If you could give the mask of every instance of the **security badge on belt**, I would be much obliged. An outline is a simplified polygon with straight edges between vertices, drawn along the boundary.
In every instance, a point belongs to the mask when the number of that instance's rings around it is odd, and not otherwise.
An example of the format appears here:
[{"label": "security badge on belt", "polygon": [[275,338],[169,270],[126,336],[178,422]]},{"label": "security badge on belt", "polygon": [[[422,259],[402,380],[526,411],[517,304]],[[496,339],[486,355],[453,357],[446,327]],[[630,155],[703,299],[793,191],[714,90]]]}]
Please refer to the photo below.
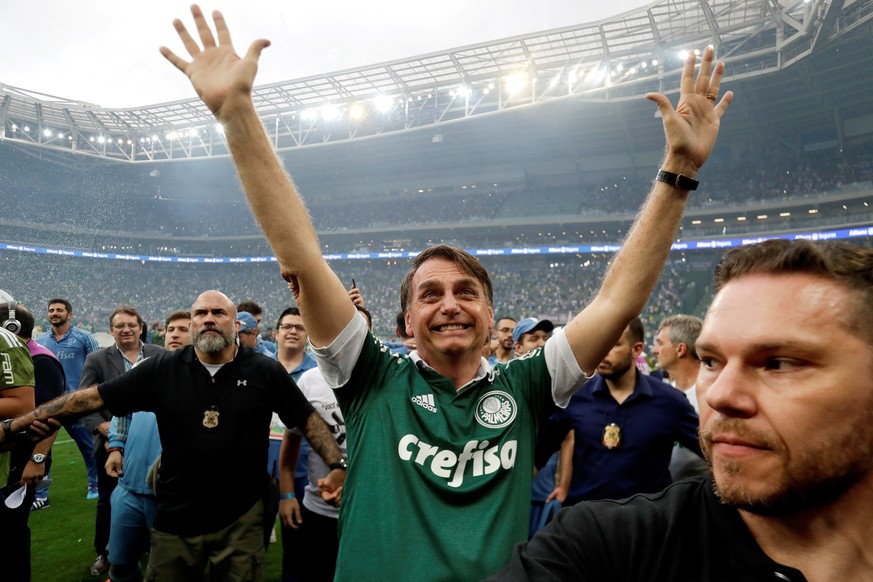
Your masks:
[{"label": "security badge on belt", "polygon": [[602,441],[603,446],[608,449],[615,449],[621,444],[621,429],[616,423],[610,423],[604,427]]}]

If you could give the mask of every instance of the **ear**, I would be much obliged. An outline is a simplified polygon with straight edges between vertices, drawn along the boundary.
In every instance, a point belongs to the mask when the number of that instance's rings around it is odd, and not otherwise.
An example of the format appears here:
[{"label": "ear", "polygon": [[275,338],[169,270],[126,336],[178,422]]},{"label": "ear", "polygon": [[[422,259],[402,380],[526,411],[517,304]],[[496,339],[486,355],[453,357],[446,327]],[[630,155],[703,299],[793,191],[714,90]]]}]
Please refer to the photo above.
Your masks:
[{"label": "ear", "polygon": [[235,319],[234,324],[234,328],[237,333],[239,332],[241,326],[239,321]]},{"label": "ear", "polygon": [[688,345],[683,342],[681,342],[676,345],[676,349],[677,357],[681,358],[689,355]]},{"label": "ear", "polygon": [[633,344],[632,349],[632,355],[634,359],[635,359],[640,356],[640,355],[643,351],[644,347],[644,343],[642,342],[637,342]]},{"label": "ear", "polygon": [[412,327],[410,310],[406,310],[404,314],[404,319],[406,330],[406,335],[410,337],[414,337],[414,332]]}]

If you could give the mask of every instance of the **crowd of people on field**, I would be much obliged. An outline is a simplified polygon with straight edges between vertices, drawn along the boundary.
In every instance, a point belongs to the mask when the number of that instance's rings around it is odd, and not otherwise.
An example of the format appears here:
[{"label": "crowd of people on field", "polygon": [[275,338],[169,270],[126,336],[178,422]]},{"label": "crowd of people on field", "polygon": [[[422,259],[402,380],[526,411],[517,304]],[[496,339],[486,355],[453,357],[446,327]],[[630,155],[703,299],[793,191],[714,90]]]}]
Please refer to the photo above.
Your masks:
[{"label": "crowd of people on field", "polygon": [[[0,464],[2,489],[0,555],[5,579],[29,580],[28,516],[48,472],[48,447],[60,426],[81,421],[93,436],[99,476],[92,573],[118,580],[265,580],[264,562],[277,514],[283,525],[283,579],[318,580],[863,580],[872,578],[873,408],[873,250],[844,242],[776,239],[731,249],[719,259],[705,319],[664,310],[649,313],[657,371],[642,358],[648,344],[642,314],[654,291],[663,302],[683,299],[694,272],[666,264],[691,192],[698,187],[734,93],[722,86],[724,67],[711,47],[686,57],[676,104],[661,93],[647,93],[664,126],[665,155],[619,251],[580,284],[569,274],[595,265],[544,263],[513,274],[526,285],[502,304],[499,280],[512,265],[486,262],[455,246],[436,243],[397,267],[394,338],[376,336],[364,276],[327,261],[302,197],[274,152],[251,96],[264,38],[237,54],[224,15],[193,6],[193,28],[174,20],[184,53],[161,47],[162,56],[189,78],[200,99],[221,123],[249,205],[275,253],[288,303],[276,320],[275,345],[260,332],[271,314],[262,309],[263,290],[247,300],[209,284],[194,291],[179,268],[164,280],[139,278],[132,300],[175,287],[192,302],[187,312],[162,302],[164,349],[150,342],[145,317],[124,297],[105,317],[112,340],[104,349],[73,325],[76,307],[58,292],[29,309],[18,301],[31,281],[15,282],[18,296],[0,293]],[[568,298],[562,325],[540,315],[551,294]],[[35,311],[44,308],[50,327],[33,342]],[[261,283],[265,273],[236,266],[232,274]],[[117,277],[81,287],[117,289]],[[138,561],[148,551],[144,576]],[[131,471],[137,483],[120,483]]]}]

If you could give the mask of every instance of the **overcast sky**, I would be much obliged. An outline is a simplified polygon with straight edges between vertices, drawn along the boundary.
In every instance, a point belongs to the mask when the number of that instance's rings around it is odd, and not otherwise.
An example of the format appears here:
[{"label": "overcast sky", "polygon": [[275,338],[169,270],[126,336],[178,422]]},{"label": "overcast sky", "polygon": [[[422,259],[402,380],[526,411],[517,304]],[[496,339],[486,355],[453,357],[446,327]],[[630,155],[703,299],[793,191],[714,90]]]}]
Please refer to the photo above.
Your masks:
[{"label": "overcast sky", "polygon": [[[257,84],[270,83],[415,56],[506,37],[601,20],[649,4],[652,0],[529,0],[525,2],[486,0],[445,0],[426,2],[391,0],[371,0],[367,3],[342,0],[295,1],[291,0],[224,0],[200,4],[206,12],[220,8],[228,21],[237,51],[243,52],[254,38],[265,37],[273,43],[262,56]],[[53,96],[115,108],[133,107],[193,97],[193,92],[186,79],[159,55],[158,47],[164,43],[179,54],[184,52],[170,22],[180,16],[190,26],[189,2],[178,0],[35,0],[21,1],[7,0],[2,9],[4,25],[0,40],[0,83]]]}]

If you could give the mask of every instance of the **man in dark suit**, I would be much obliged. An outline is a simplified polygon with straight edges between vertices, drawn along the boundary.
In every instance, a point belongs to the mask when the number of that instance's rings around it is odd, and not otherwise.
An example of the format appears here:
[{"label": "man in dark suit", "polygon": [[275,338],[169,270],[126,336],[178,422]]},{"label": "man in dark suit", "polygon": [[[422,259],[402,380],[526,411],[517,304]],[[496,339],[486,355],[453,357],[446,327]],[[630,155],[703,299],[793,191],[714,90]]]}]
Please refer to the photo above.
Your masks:
[{"label": "man in dark suit", "polygon": [[[99,384],[124,374],[140,361],[164,351],[162,347],[142,343],[140,338],[143,327],[143,320],[135,308],[127,305],[123,305],[116,308],[110,316],[110,332],[115,341],[115,345],[101,349],[88,355],[83,368],[80,386],[88,386]],[[112,415],[110,411],[104,409],[81,420],[94,436],[95,440],[94,452],[98,468],[98,499],[94,543],[96,558],[90,569],[92,575],[104,574],[109,570],[108,552],[107,548],[109,540],[111,515],[110,497],[117,483],[117,478],[109,476],[104,468],[108,457],[108,432]],[[129,417],[124,420],[129,423]]]}]

